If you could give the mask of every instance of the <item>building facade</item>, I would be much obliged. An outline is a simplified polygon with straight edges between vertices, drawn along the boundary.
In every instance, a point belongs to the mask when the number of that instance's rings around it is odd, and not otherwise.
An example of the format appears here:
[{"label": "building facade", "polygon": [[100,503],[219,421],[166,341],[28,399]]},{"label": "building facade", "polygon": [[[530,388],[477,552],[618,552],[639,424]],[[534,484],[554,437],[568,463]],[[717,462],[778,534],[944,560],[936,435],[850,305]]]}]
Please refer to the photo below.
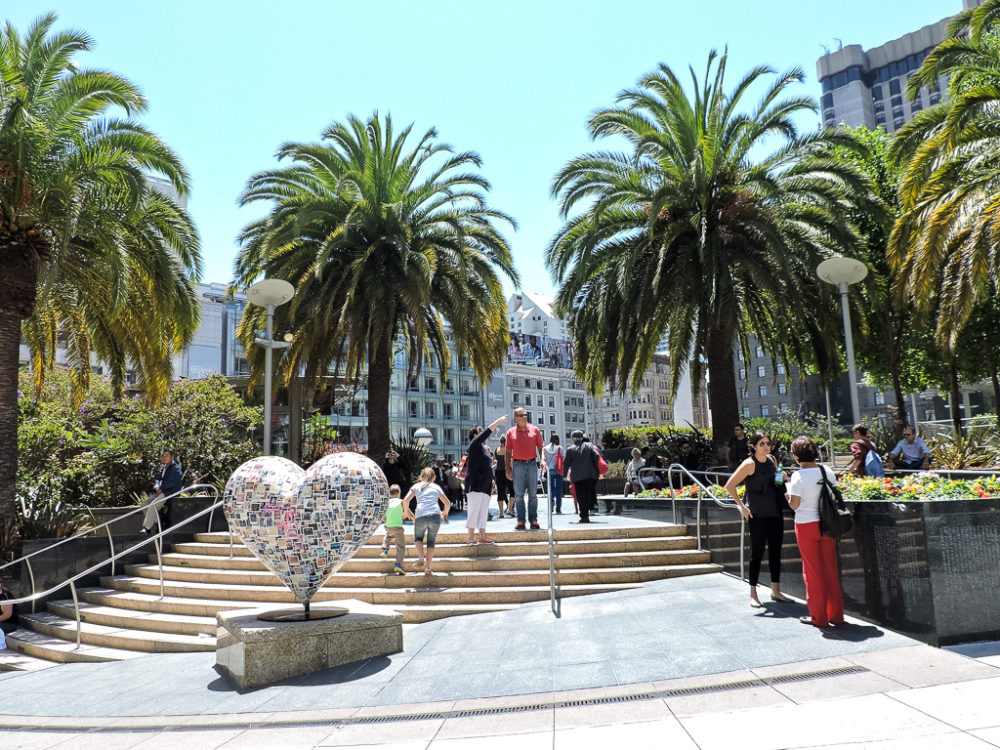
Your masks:
[{"label": "building facade", "polygon": [[[822,90],[821,100],[823,124],[830,127],[843,123],[852,126],[864,125],[872,129],[880,127],[892,134],[919,111],[937,104],[947,93],[947,78],[942,76],[935,86],[923,87],[912,102],[906,95],[907,80],[921,65],[929,52],[945,38],[950,18],[946,18],[866,51],[859,45],[852,44],[820,57],[817,63],[817,71]],[[982,0],[963,0],[965,9],[977,7]]]}]

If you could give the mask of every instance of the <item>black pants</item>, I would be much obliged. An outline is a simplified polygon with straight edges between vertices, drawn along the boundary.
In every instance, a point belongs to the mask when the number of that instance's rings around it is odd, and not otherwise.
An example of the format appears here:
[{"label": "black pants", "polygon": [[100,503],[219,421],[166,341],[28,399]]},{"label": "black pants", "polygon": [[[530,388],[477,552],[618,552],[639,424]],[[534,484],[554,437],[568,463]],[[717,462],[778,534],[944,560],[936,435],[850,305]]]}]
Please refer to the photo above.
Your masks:
[{"label": "black pants", "polygon": [[758,584],[765,546],[768,548],[769,571],[772,585],[780,581],[781,551],[784,530],[783,517],[752,517],[748,521],[750,540],[749,584],[754,587]]},{"label": "black pants", "polygon": [[499,508],[501,513],[506,513],[507,502],[511,497],[513,493],[513,487],[511,482],[506,477],[505,473],[497,472],[494,477],[497,490],[497,499]]},{"label": "black pants", "polygon": [[597,509],[596,479],[585,479],[587,480],[573,481],[573,485],[579,507],[581,521],[585,522],[589,522],[589,512]]}]

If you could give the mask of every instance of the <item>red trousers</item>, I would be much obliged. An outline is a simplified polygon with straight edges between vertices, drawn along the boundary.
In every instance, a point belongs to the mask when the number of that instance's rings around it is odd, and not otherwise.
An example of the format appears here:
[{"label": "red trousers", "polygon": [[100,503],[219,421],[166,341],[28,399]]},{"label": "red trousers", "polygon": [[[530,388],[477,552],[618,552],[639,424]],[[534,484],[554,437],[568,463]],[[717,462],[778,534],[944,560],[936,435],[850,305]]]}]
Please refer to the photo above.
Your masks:
[{"label": "red trousers", "polygon": [[841,624],[844,620],[843,600],[838,573],[836,540],[821,535],[818,521],[813,523],[795,524],[795,532],[802,559],[807,605],[813,624],[822,627],[831,624]]}]

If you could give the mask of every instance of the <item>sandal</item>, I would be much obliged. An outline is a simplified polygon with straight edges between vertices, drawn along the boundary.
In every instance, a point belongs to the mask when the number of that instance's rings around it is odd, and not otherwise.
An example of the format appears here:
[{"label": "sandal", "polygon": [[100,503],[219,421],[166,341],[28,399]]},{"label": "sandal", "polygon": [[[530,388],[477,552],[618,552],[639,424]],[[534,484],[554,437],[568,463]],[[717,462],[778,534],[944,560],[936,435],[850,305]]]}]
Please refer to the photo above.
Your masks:
[{"label": "sandal", "polygon": [[482,538],[478,539],[478,544],[492,544],[496,542],[492,539],[486,538]]}]

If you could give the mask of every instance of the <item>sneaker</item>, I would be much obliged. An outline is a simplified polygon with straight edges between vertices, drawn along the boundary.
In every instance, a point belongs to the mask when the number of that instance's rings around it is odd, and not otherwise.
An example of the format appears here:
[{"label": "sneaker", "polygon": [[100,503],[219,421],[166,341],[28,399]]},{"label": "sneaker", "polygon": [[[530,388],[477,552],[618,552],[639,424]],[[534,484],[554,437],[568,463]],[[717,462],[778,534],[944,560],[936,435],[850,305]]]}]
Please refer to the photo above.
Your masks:
[{"label": "sneaker", "polygon": [[388,555],[388,549],[384,548],[383,548],[380,553],[380,557],[385,559]]},{"label": "sneaker", "polygon": [[141,527],[138,533],[145,536],[150,534],[150,530],[143,527],[142,529]]},{"label": "sneaker", "polygon": [[396,575],[400,575],[401,576],[406,574],[406,572],[402,565],[398,564],[394,566],[393,571]]},{"label": "sneaker", "polygon": [[532,522],[529,527],[533,530],[540,530],[540,525],[536,522]]},{"label": "sneaker", "polygon": [[515,530],[519,531],[523,531],[527,529],[526,528],[525,523],[521,522],[520,522],[515,525]]}]

